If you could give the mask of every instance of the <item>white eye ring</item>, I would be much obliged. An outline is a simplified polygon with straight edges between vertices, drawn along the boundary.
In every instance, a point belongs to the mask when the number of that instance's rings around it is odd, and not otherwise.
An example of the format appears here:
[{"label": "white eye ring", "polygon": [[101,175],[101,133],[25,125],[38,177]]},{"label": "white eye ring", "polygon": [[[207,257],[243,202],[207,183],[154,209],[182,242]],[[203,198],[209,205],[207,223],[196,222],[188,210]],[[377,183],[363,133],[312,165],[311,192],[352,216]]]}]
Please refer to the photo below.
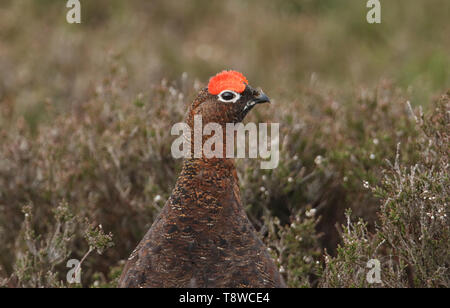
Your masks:
[{"label": "white eye ring", "polygon": [[[235,92],[231,90],[224,90],[217,95],[219,101],[221,101],[227,103],[234,103],[239,100],[239,99],[241,96],[240,94]],[[222,96],[222,95],[227,92],[229,92],[234,94],[234,97],[232,99],[228,100],[224,99]]]}]

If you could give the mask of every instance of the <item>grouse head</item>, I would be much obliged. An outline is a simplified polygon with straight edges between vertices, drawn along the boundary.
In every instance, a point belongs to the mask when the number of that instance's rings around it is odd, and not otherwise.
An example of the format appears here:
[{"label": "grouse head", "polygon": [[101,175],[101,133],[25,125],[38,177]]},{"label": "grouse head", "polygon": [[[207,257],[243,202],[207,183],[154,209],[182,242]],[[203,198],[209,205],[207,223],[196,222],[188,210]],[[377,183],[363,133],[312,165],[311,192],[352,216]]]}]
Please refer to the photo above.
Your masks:
[{"label": "grouse head", "polygon": [[257,104],[270,102],[269,98],[266,96],[262,90],[256,90],[249,85],[247,80],[240,72],[229,70],[225,70],[210,78],[207,88],[202,89],[190,108],[187,119],[189,124],[195,115],[201,115],[204,124],[212,122],[224,125],[227,123],[237,123],[241,122],[252,108]]}]

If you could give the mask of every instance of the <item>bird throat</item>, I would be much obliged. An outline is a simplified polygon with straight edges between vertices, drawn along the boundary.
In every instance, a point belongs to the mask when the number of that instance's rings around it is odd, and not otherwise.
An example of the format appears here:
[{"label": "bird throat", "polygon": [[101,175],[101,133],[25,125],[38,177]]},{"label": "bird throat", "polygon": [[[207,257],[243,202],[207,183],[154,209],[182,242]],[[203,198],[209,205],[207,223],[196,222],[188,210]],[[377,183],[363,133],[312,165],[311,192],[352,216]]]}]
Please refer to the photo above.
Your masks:
[{"label": "bird throat", "polygon": [[[205,215],[209,220],[213,220],[223,210],[224,206],[232,205],[237,208],[240,203],[240,194],[237,173],[233,159],[224,159],[212,158],[208,159],[202,158],[185,159],[181,173],[174,190],[174,195],[179,197],[170,201],[171,206],[180,210],[183,208],[187,211],[181,211],[180,214],[190,216],[190,214],[200,216]],[[188,204],[189,209],[185,208]]]}]

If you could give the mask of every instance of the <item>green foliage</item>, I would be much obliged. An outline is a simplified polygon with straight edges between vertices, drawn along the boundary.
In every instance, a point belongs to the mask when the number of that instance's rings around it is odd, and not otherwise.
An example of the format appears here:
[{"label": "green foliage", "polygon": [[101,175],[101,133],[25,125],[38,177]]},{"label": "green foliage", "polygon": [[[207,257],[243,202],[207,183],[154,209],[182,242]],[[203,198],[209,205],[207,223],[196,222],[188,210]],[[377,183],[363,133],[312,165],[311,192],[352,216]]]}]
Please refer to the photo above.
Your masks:
[{"label": "green foliage", "polygon": [[91,251],[96,250],[99,255],[102,255],[105,250],[109,248],[114,246],[114,244],[112,240],[112,233],[106,234],[104,233],[102,225],[100,225],[96,227],[90,227],[85,233],[85,237],[89,245],[89,251]]},{"label": "green foliage", "polygon": [[14,275],[13,279],[17,280],[16,285],[22,287],[59,287],[64,284],[58,278],[54,268],[68,258],[70,251],[69,244],[73,238],[74,230],[76,226],[76,220],[69,210],[68,204],[63,202],[53,211],[55,221],[54,228],[44,233],[44,237],[36,232],[33,225],[33,206],[30,205],[23,207],[23,213],[25,217],[22,227],[21,234],[19,240],[19,246],[16,252],[16,262],[14,268]]},{"label": "green foliage", "polygon": [[112,234],[105,235],[100,225],[99,227],[87,227],[83,225],[71,211],[67,202],[60,202],[58,206],[53,209],[53,214],[54,222],[49,222],[46,227],[53,228],[50,230],[42,230],[38,233],[36,230],[36,225],[32,205],[24,206],[22,210],[24,215],[24,219],[20,233],[16,243],[16,259],[13,273],[9,279],[5,279],[2,283],[7,286],[20,287],[65,287],[69,286],[61,277],[63,262],[68,260],[72,250],[74,239],[77,235],[76,229],[84,226],[87,241],[89,245],[89,251],[81,261],[81,264],[91,251],[96,250],[100,255],[106,249],[112,246]]},{"label": "green foliage", "polygon": [[268,235],[266,239],[269,250],[277,261],[281,272],[286,278],[288,287],[307,287],[316,286],[318,277],[321,275],[322,266],[320,261],[322,253],[320,248],[319,237],[317,233],[316,227],[318,220],[315,216],[315,212],[312,208],[303,213],[299,212],[293,219],[290,225],[281,225],[279,219],[271,217],[265,220],[268,227]]},{"label": "green foliage", "polygon": [[[372,285],[368,283],[366,277],[367,271],[366,267],[368,260],[379,258],[378,251],[379,247],[379,243],[371,237],[367,228],[367,224],[360,218],[356,223],[351,222],[351,210],[346,211],[347,225],[343,225],[341,235],[343,242],[338,245],[336,258],[326,253],[325,258],[325,267],[320,287],[345,287],[349,288],[362,287],[368,287]],[[376,284],[372,286],[378,286]]]},{"label": "green foliage", "polygon": [[[338,99],[323,95],[313,87],[302,93],[302,104],[279,102],[280,107],[272,116],[275,121],[289,124],[282,126],[280,149],[282,154],[279,167],[272,170],[258,169],[258,161],[247,159],[238,161],[244,203],[248,206],[249,215],[274,255],[290,287],[368,287],[365,277],[367,261],[374,258],[383,261],[383,286],[446,286],[448,251],[448,115],[448,97],[444,96],[429,117],[414,114],[404,98],[390,85],[382,85],[374,91],[350,99],[347,105],[339,105]],[[23,286],[65,286],[65,261],[70,257],[83,258],[83,286],[115,287],[124,261],[149,227],[153,218],[169,194],[179,171],[180,161],[168,160],[171,138],[168,134],[170,124],[180,120],[185,107],[184,98],[189,100],[198,89],[184,76],[177,87],[164,82],[147,93],[136,95],[141,104],[134,104],[136,97],[126,95],[127,87],[115,87],[127,78],[118,69],[102,86],[103,90],[76,113],[59,115],[53,125],[43,126],[34,139],[26,126],[17,131],[4,131],[0,177],[3,186],[1,208],[0,227],[9,233],[2,233],[2,250],[3,284]],[[344,208],[349,208],[361,219],[351,224],[349,216],[340,236],[335,227],[336,223],[344,223]],[[256,109],[250,120],[269,117],[268,111]],[[34,204],[24,208],[25,218],[20,210],[26,199]],[[295,114],[300,114],[298,123],[288,121]],[[395,147],[400,141],[402,155],[396,154]],[[21,228],[14,227],[16,221],[22,221]],[[90,253],[94,251],[105,254],[100,257]],[[55,221],[47,220],[51,214]],[[55,209],[50,204],[60,204]]]},{"label": "green foliage", "polygon": [[[414,165],[405,166],[400,162],[401,148],[399,143],[394,163],[385,168],[382,183],[371,189],[381,199],[378,214],[378,220],[374,233],[370,234],[365,223],[361,220],[355,225],[350,222],[350,212],[347,216],[348,222],[343,228],[343,245],[339,245],[336,257],[326,256],[326,267],[321,285],[327,287],[368,287],[372,286],[395,287],[450,287],[450,281],[450,235],[449,204],[450,198],[449,159],[450,118],[449,113],[450,103],[448,93],[440,99],[431,117],[425,119],[422,114],[413,115],[419,128],[419,134],[413,142],[420,156]],[[364,268],[368,259],[379,259],[382,266],[382,285],[371,285],[366,281]]]},{"label": "green foliage", "polygon": [[[432,96],[445,90],[450,80],[448,0],[383,3],[382,24],[378,27],[365,23],[365,4],[349,5],[339,1],[134,1],[127,5],[120,1],[89,1],[83,5],[82,25],[67,25],[60,0],[30,5],[28,0],[7,0],[0,3],[0,246],[0,286],[66,287],[67,259],[82,259],[82,287],[115,287],[124,263],[168,198],[182,164],[170,156],[171,125],[182,120],[189,102],[212,74],[227,67],[243,71],[253,86],[261,86],[275,102],[269,108],[254,108],[247,121],[280,123],[280,163],[275,170],[261,170],[256,159],[237,160],[243,202],[252,221],[277,260],[289,287],[436,287],[448,287],[449,250],[448,94],[432,105]],[[383,285],[366,283],[366,262],[373,258],[381,260]],[[426,117],[420,110],[413,112],[411,106],[423,106]],[[192,80],[185,72],[200,79]]]},{"label": "green foliage", "polygon": [[[448,232],[448,181],[448,97],[444,96],[428,118],[414,114],[403,95],[389,83],[383,83],[374,90],[362,89],[360,93],[349,97],[343,94],[339,97],[323,93],[318,84],[300,91],[297,100],[281,100],[275,112],[256,109],[249,120],[271,119],[281,123],[280,165],[274,170],[260,170],[258,160],[238,160],[238,170],[242,188],[242,198],[252,221],[260,231],[278,262],[289,286],[298,287],[330,286],[335,287],[355,287],[368,286],[364,275],[366,262],[374,257],[386,262],[383,266],[383,286],[447,286]],[[147,230],[173,187],[181,162],[171,159],[170,144],[174,137],[169,135],[171,124],[182,120],[187,101],[191,101],[199,83],[183,76],[177,83],[170,84],[165,81],[144,93],[129,95],[126,73],[118,60],[111,59],[111,70],[93,98],[76,111],[57,115],[53,124],[43,125],[36,134],[19,119],[14,125],[19,130],[3,130],[0,169],[1,194],[0,205],[0,229],[9,231],[1,233],[2,284],[26,286],[64,286],[65,263],[68,257],[83,258],[83,286],[114,287],[124,261]],[[361,219],[357,224],[347,223],[340,236],[334,226],[345,222],[344,211],[348,207]],[[25,206],[26,217],[20,212],[24,203],[33,204],[33,210]],[[395,150],[398,143],[402,144],[400,156]],[[101,257],[90,253],[95,250],[104,253]],[[55,210],[51,204],[61,204]],[[55,222],[47,220],[52,215]],[[403,165],[412,166],[408,171]]]},{"label": "green foliage", "polygon": [[[395,275],[385,282],[390,286],[395,286],[402,282],[404,286],[419,287],[450,287],[450,220],[449,216],[450,186],[449,144],[450,136],[450,106],[449,95],[442,97],[435,107],[434,113],[430,119],[423,119],[422,115],[416,116],[417,122],[421,129],[421,133],[416,141],[420,156],[417,164],[405,166],[399,162],[399,150],[395,162],[387,171],[381,186],[375,192],[383,197],[379,215],[380,224],[377,236],[386,243],[388,253],[398,259],[399,267]],[[408,267],[408,273],[402,272],[402,264]],[[396,277],[401,275],[409,275],[401,281]]]}]

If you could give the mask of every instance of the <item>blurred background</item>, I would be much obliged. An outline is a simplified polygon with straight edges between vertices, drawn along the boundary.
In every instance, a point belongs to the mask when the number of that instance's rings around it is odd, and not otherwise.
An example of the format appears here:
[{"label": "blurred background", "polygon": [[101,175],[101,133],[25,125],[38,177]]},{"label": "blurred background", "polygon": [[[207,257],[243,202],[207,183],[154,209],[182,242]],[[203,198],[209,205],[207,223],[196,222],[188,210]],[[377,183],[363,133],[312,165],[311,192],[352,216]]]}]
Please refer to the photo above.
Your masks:
[{"label": "blurred background", "polygon": [[383,264],[384,287],[449,286],[450,235],[449,210],[449,100],[447,92],[450,85],[450,0],[381,0],[381,24],[368,24],[366,0],[230,0],[226,1],[206,0],[81,0],[81,24],[67,24],[66,0],[0,0],[0,286],[51,287],[67,286],[65,261],[89,254],[83,264],[82,286],[114,287],[124,261],[139,242],[170,195],[182,163],[172,158],[170,126],[182,120],[187,106],[212,75],[226,68],[241,71],[254,87],[262,87],[274,103],[268,108],[256,108],[248,117],[250,121],[271,121],[280,123],[280,164],[275,170],[260,170],[258,160],[237,160],[243,203],[251,220],[272,253],[289,287],[371,287],[359,273],[366,270],[367,259],[394,260]]},{"label": "blurred background", "polygon": [[82,24],[67,24],[65,1],[43,0],[38,1],[16,0],[2,0],[0,6],[0,104],[10,104],[16,114],[25,114],[28,121],[35,123],[44,118],[42,104],[47,101],[61,109],[85,101],[93,90],[94,82],[100,80],[111,55],[118,56],[129,73],[130,85],[139,92],[164,78],[171,80],[179,78],[184,71],[205,83],[210,76],[225,68],[232,68],[243,72],[254,85],[260,86],[272,95],[281,91],[292,92],[300,85],[310,82],[311,78],[322,80],[333,91],[344,91],[351,86],[368,86],[385,77],[411,92],[413,104],[422,104],[450,84],[450,25],[448,18],[450,3],[445,0],[416,0],[382,1],[382,24],[370,24],[366,22],[366,1],[304,0],[271,1],[267,0],[221,1],[148,1],[88,0],[82,1]]}]

